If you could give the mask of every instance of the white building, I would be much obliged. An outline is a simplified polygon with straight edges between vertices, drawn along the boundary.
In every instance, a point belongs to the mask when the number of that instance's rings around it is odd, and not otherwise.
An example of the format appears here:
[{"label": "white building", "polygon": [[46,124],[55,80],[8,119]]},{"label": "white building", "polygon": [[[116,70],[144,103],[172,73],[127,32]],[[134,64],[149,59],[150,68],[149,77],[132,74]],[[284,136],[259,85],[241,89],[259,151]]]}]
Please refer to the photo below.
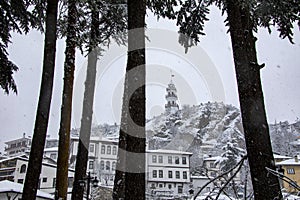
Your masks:
[{"label": "white building", "polygon": [[[92,176],[97,176],[99,180],[101,185],[113,186],[116,164],[118,148],[118,141],[106,139],[98,136],[94,136],[90,138],[89,150],[87,167],[87,171],[91,172]],[[71,163],[72,167],[75,167],[76,158],[78,147],[79,137],[71,137],[71,149],[70,153]]]},{"label": "white building", "polygon": [[30,137],[26,137],[26,135],[27,134],[23,133],[23,137],[22,137],[18,139],[12,140],[4,143],[8,146],[5,147],[5,153],[9,156],[14,156],[24,154],[24,152],[29,152],[31,147],[31,139]]},{"label": "white building", "polygon": [[[25,180],[26,172],[28,164],[28,158],[24,155],[22,156],[18,156],[0,160],[0,181],[3,180],[9,180],[13,182],[23,184]],[[38,189],[45,192],[52,194],[54,194],[55,189],[56,175],[56,169],[57,167],[54,161],[49,158],[45,158],[42,163],[42,167]],[[69,170],[69,187],[72,187],[73,184],[74,170],[70,169]]]},{"label": "white building", "polygon": [[[91,137],[89,147],[87,147],[89,152],[88,154],[88,158],[87,171],[88,171],[93,175],[91,176],[97,175],[96,168],[95,170],[95,165],[97,160],[99,149],[99,137]],[[78,152],[79,137],[77,136],[71,136],[70,149],[70,166],[73,168],[75,168],[77,152]]]},{"label": "white building", "polygon": [[154,198],[156,195],[163,198],[178,197],[182,197],[187,196],[189,191],[191,182],[190,177],[190,157],[193,153],[180,151],[170,150],[161,150],[147,150],[146,158],[147,174],[147,189]]},{"label": "white building", "polygon": [[109,186],[113,186],[114,182],[115,173],[116,165],[118,150],[118,142],[113,140],[103,139],[99,142],[100,149],[99,150],[99,156],[97,162],[99,166],[98,169],[98,176],[101,184],[104,185]]},{"label": "white building", "polygon": [[207,156],[209,157],[204,157],[203,162],[203,167],[205,170],[204,174],[207,176],[213,177],[214,178],[218,175],[220,174],[220,166],[217,164],[216,163],[217,160],[220,160],[221,157],[220,156],[216,156],[212,157],[213,156]]}]

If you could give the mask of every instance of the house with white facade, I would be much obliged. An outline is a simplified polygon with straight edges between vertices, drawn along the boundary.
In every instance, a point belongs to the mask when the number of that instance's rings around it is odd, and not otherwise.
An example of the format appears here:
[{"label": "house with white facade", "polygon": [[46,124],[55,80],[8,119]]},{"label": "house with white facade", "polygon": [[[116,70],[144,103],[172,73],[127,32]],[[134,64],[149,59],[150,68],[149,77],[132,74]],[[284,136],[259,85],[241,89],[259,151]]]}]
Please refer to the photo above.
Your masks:
[{"label": "house with white facade", "polygon": [[188,192],[190,188],[190,182],[191,184],[190,175],[190,158],[193,154],[189,152],[178,151],[174,150],[166,150],[160,149],[158,150],[147,150],[146,156],[147,178],[147,189],[151,197],[159,196],[159,197],[168,199],[176,197],[181,198],[188,196]]},{"label": "house with white facade", "polygon": [[[87,147],[89,152],[88,155],[88,160],[87,171],[89,171],[92,175],[93,176],[97,175],[97,171],[95,167],[97,161],[99,149],[99,136],[91,136],[90,141],[89,147]],[[73,135],[72,137],[71,135],[70,150],[70,167],[75,168],[77,152],[78,152],[79,136]]]},{"label": "house with white facade", "polygon": [[98,165],[98,176],[101,184],[104,185],[109,186],[113,186],[114,182],[116,165],[117,160],[118,148],[118,142],[114,140],[112,140],[101,138],[103,139],[99,141],[99,156],[97,161]]},{"label": "house with white facade", "polygon": [[4,152],[9,156],[15,156],[23,154],[26,152],[29,152],[31,147],[31,137],[25,135],[27,134],[23,133],[23,137],[13,140],[5,142],[6,146]]},{"label": "house with white facade", "polygon": [[203,164],[204,172],[205,176],[208,176],[214,178],[218,175],[220,174],[220,168],[219,164],[216,163],[217,160],[220,160],[221,157],[219,156],[208,156],[203,158]]},{"label": "house with white facade", "polygon": [[[28,157],[25,155],[21,156],[18,156],[0,160],[0,181],[4,180],[8,180],[17,183],[23,184],[25,180],[26,173],[28,164]],[[56,177],[56,169],[57,167],[54,161],[49,158],[44,158],[42,165],[42,167],[38,188],[42,191],[52,194],[54,194],[55,189]],[[74,175],[75,170],[69,169],[68,175],[69,177],[69,187],[72,187],[73,183]]]},{"label": "house with white facade", "polygon": [[[115,171],[117,158],[118,146],[118,141],[111,139],[102,138],[101,136],[92,136],[90,140],[89,149],[87,171],[91,172],[92,176],[97,176],[100,182],[99,184],[109,186],[113,186],[114,182]],[[71,160],[70,162],[73,167],[75,166],[77,152],[79,140],[79,137],[74,137],[74,135],[71,139],[70,156]]]}]

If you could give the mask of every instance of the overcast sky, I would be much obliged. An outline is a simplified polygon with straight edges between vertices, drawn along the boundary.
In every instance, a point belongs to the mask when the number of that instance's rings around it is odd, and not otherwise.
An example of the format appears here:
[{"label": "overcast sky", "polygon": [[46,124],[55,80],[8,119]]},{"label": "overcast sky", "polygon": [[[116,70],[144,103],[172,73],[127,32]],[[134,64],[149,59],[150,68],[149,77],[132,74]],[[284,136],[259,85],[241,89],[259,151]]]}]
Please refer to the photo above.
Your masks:
[{"label": "overcast sky", "polygon": [[[205,28],[207,35],[203,37],[201,42],[198,46],[191,49],[188,54],[184,54],[184,49],[178,45],[175,23],[164,20],[159,22],[149,13],[147,21],[149,30],[147,33],[150,39],[147,43],[147,118],[163,112],[165,101],[165,88],[170,80],[172,72],[175,76],[173,80],[177,87],[180,106],[187,104],[196,104],[209,101],[223,101],[228,104],[239,106],[230,38],[226,33],[227,29],[224,25],[224,17],[221,17],[219,10],[213,8]],[[287,120],[293,123],[300,114],[300,106],[299,102],[300,96],[299,84],[300,72],[300,36],[299,29],[295,27],[294,46],[286,40],[281,40],[275,30],[271,35],[265,30],[259,30],[258,34],[257,49],[259,63],[265,63],[266,67],[262,69],[262,79],[267,115],[269,123]],[[5,141],[21,137],[24,132],[28,135],[32,135],[39,92],[43,54],[43,35],[32,31],[27,36],[13,35],[13,44],[9,46],[10,57],[19,67],[19,71],[14,75],[18,88],[18,95],[13,94],[7,95],[1,92],[0,97],[0,116],[1,126],[0,151],[2,151]],[[126,64],[126,49],[113,44],[98,64],[98,69],[94,111],[94,123],[118,123],[120,119],[120,108],[122,92],[122,79]],[[60,109],[63,74],[64,50],[64,41],[58,41],[57,57],[53,97],[48,132],[52,137],[57,137],[60,115]],[[85,68],[87,60],[78,53],[76,68],[72,128],[80,128],[81,105],[83,90],[83,84],[85,76]]]}]

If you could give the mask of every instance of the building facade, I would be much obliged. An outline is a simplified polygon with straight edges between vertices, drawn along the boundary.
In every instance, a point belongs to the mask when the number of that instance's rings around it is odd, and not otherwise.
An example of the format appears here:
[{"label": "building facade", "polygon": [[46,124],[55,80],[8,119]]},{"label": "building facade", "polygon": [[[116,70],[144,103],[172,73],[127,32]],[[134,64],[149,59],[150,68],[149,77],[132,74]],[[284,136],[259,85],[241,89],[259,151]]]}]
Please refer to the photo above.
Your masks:
[{"label": "building facade", "polygon": [[5,150],[6,155],[11,156],[15,156],[23,154],[26,152],[29,152],[31,147],[31,138],[29,137],[27,137],[25,133],[23,133],[23,137],[19,138],[20,139],[12,140],[4,143],[8,146],[6,146],[4,152]]},{"label": "building facade", "polygon": [[284,176],[288,177],[291,181],[291,182],[280,181],[282,186],[287,192],[292,193],[298,193],[300,190],[298,189],[299,187],[300,186],[296,186],[300,184],[300,164],[299,157],[297,156],[293,157],[295,158],[285,160],[280,162],[278,162],[277,161],[276,166],[282,170],[279,171],[282,171]]},{"label": "building facade", "polygon": [[[0,181],[4,180],[8,180],[17,183],[23,184],[25,180],[26,173],[28,164],[28,158],[24,155],[22,156],[18,156],[0,160]],[[52,160],[47,158],[43,160],[38,189],[45,192],[52,194],[54,194],[55,189],[56,175],[56,169],[57,167],[54,161],[50,161]],[[68,174],[69,178],[69,187],[71,188],[73,184],[74,170],[70,169],[69,170]]]},{"label": "building facade", "polygon": [[188,196],[188,191],[190,188],[191,179],[190,181],[190,157],[193,153],[188,152],[169,150],[161,150],[147,150],[146,156],[147,176],[147,187],[148,193],[155,198],[156,196],[168,198],[175,197],[182,198]]}]

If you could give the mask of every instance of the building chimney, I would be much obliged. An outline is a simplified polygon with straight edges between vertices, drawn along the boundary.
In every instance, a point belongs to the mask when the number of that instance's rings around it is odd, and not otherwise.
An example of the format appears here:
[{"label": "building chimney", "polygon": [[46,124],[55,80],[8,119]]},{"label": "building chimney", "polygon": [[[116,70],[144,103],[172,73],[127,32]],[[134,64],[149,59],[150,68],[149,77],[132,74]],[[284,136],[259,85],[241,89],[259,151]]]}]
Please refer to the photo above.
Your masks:
[{"label": "building chimney", "polygon": [[299,160],[297,155],[293,158],[295,158],[295,162],[298,162]]},{"label": "building chimney", "polygon": [[26,134],[24,131],[23,136],[24,139],[26,135]]}]

